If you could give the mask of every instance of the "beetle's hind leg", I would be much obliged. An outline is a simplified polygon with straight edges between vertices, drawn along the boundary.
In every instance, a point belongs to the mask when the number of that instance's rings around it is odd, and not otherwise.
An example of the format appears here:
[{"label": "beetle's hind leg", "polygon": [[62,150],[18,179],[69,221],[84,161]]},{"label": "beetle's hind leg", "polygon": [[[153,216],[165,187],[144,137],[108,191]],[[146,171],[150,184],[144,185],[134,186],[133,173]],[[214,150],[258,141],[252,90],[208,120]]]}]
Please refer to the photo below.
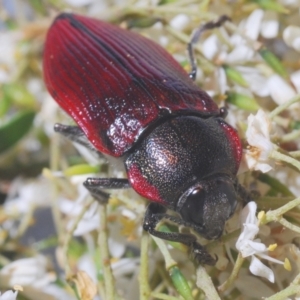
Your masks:
[{"label": "beetle's hind leg", "polygon": [[215,265],[217,260],[210,255],[205,248],[205,247],[198,243],[195,236],[192,234],[188,234],[173,232],[164,232],[156,230],[156,227],[159,222],[164,219],[168,220],[179,225],[184,225],[181,219],[167,214],[166,211],[167,209],[161,205],[156,203],[150,203],[147,208],[145,215],[143,226],[144,230],[148,232],[152,235],[162,239],[170,241],[177,242],[187,245],[190,249],[191,255],[194,261],[199,264]]},{"label": "beetle's hind leg", "polygon": [[84,185],[88,190],[93,197],[94,198],[100,203],[102,204],[106,204],[109,198],[109,194],[103,191],[103,189],[126,189],[131,187],[127,179],[119,178],[87,178],[87,179],[84,183]]}]

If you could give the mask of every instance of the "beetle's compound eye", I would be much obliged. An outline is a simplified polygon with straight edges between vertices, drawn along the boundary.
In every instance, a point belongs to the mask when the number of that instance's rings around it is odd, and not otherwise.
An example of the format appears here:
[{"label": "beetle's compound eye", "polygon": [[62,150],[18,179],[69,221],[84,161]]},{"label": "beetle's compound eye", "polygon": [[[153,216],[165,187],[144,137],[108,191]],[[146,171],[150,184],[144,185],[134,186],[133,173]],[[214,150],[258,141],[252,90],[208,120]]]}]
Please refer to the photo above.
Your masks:
[{"label": "beetle's compound eye", "polygon": [[185,221],[191,224],[192,227],[207,239],[217,239],[222,233],[226,222],[232,214],[236,206],[237,201],[236,198],[236,193],[232,182],[226,178],[218,177],[199,183],[194,189],[190,189],[190,192],[187,196],[180,210],[180,214]]},{"label": "beetle's compound eye", "polygon": [[181,215],[183,219],[189,222],[203,226],[203,213],[205,210],[205,201],[206,193],[202,186],[198,186],[189,194],[183,207],[181,211]]}]

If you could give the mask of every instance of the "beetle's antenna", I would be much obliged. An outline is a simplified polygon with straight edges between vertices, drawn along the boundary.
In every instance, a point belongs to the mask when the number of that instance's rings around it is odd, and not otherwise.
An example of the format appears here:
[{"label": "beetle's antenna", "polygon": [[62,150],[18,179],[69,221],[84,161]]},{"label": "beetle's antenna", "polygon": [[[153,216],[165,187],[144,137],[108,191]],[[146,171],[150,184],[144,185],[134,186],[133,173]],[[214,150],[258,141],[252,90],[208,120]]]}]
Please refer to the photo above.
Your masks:
[{"label": "beetle's antenna", "polygon": [[190,42],[189,42],[187,47],[189,59],[190,59],[191,71],[188,76],[193,80],[197,79],[196,78],[197,68],[196,60],[195,60],[193,47],[197,42],[201,36],[203,32],[212,29],[219,27],[221,27],[226,21],[230,21],[230,19],[227,15],[223,15],[216,21],[214,21],[208,22],[202,25],[193,32]]}]

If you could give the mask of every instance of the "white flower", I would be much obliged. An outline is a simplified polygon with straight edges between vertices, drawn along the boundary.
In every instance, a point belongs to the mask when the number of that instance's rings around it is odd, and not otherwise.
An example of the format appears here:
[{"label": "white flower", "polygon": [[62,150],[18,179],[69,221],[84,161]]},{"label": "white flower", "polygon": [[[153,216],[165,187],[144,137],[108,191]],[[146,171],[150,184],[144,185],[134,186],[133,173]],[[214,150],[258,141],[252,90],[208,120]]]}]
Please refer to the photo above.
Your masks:
[{"label": "white flower", "polygon": [[261,26],[262,21],[264,16],[264,11],[261,9],[256,9],[250,14],[245,23],[244,29],[247,36],[249,38],[253,40],[257,40],[258,37],[260,32]]},{"label": "white flower", "polygon": [[16,300],[17,298],[18,291],[14,291],[10,290],[5,292],[2,294],[0,291],[0,300]]},{"label": "white flower", "polygon": [[283,32],[283,38],[287,45],[293,48],[297,51],[299,52],[300,50],[300,27],[291,25],[286,28],[285,29]]},{"label": "white flower", "polygon": [[21,40],[22,34],[18,30],[14,32],[0,32],[0,54],[1,52],[0,59],[0,83],[7,83],[11,81],[16,75],[18,71],[18,63],[16,59],[18,51],[17,43]]},{"label": "white flower", "polygon": [[188,24],[190,23],[190,19],[188,15],[184,14],[178,14],[178,15],[174,17],[174,18],[170,20],[170,26],[174,28],[174,29],[181,30],[185,29]]},{"label": "white flower", "polygon": [[56,279],[54,274],[48,273],[46,269],[47,265],[47,259],[41,255],[38,256],[30,258],[25,258],[13,261],[13,262],[3,267],[0,272],[0,279],[1,285],[6,286],[12,286],[17,285],[28,286],[28,285],[40,288],[45,286],[52,282]]},{"label": "white flower", "polygon": [[[72,178],[74,182],[74,179],[78,180],[80,182],[76,182],[78,191],[78,195],[76,200],[74,201],[66,198],[62,198],[59,200],[61,212],[65,214],[69,217],[69,221],[67,227],[68,229],[72,228],[75,221],[78,216],[84,208],[86,201],[86,199],[89,194],[88,190],[82,185],[82,181],[86,179],[86,176],[82,177],[83,176],[73,176]],[[97,213],[98,203],[95,201],[84,214],[77,226],[76,230],[74,232],[74,236],[81,236],[94,230],[99,227],[99,214]]]},{"label": "white flower", "polygon": [[243,258],[251,256],[250,271],[254,275],[263,277],[267,279],[271,282],[274,282],[274,274],[272,270],[268,267],[263,264],[257,257],[268,260],[275,263],[282,264],[284,263],[267,255],[268,249],[259,239],[255,239],[255,237],[259,231],[258,220],[255,215],[257,207],[256,203],[252,201],[247,204],[242,211],[241,215],[242,231],[236,243],[236,247],[241,254]]},{"label": "white flower", "polygon": [[270,133],[269,135],[271,125],[269,120],[266,114],[263,110],[258,110],[257,115],[249,115],[248,120],[248,127],[246,132],[246,136],[249,146],[245,154],[246,163],[250,169],[259,170],[265,173],[271,170],[272,168],[271,162],[269,160],[269,155],[273,149],[275,147],[270,140]]},{"label": "white flower", "polygon": [[298,71],[292,73],[290,76],[291,81],[295,87],[297,91],[297,93],[300,93],[300,70],[296,70]]},{"label": "white flower", "polygon": [[261,28],[261,35],[265,38],[276,38],[278,34],[279,27],[279,23],[277,18],[277,14],[275,12],[271,11],[265,11],[265,12]]},{"label": "white flower", "polygon": [[270,91],[270,95],[274,101],[276,103],[279,105],[283,104],[295,96],[296,96],[296,92],[295,91],[283,78],[276,74],[270,76],[267,81],[267,85]]}]

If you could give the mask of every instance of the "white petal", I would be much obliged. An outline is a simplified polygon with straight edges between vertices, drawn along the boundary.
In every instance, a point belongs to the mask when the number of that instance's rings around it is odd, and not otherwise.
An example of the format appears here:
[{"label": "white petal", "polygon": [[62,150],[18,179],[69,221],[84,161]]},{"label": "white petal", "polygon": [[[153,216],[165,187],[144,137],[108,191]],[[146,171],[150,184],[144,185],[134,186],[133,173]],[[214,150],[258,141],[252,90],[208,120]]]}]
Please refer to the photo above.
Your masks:
[{"label": "white petal", "polygon": [[251,249],[248,250],[248,243],[255,237],[259,230],[259,229],[257,226],[248,224],[248,226],[246,226],[244,225],[243,229],[236,243],[236,247],[238,251],[243,252],[243,257],[245,257],[253,254]]},{"label": "white petal", "polygon": [[248,223],[252,224],[257,225],[257,220],[256,216],[257,204],[253,201],[251,201],[244,207],[241,213],[241,220],[242,224],[247,223]]},{"label": "white petal", "polygon": [[247,82],[252,92],[261,97],[265,97],[269,95],[269,90],[267,86],[267,78],[262,75],[260,71],[253,67],[237,66],[236,65],[236,69],[241,73],[243,77]]},{"label": "white petal", "polygon": [[253,170],[260,171],[263,173],[266,173],[272,170],[273,168],[270,164],[266,163],[257,162],[253,169]]},{"label": "white petal", "polygon": [[179,30],[183,30],[190,22],[190,18],[185,14],[179,14],[173,18],[170,22],[169,25],[175,29]]},{"label": "white petal", "polygon": [[270,11],[266,11],[264,16],[261,28],[261,33],[264,38],[270,38],[268,39],[274,38],[278,35],[279,23],[277,19],[277,14],[274,12]]},{"label": "white petal", "polygon": [[217,36],[216,35],[212,35],[209,37],[203,42],[202,47],[202,52],[206,59],[207,58],[208,60],[212,60],[220,50],[220,46],[221,46],[220,42]]},{"label": "white petal", "polygon": [[269,133],[271,125],[269,119],[267,115],[263,110],[259,109],[256,114],[257,115],[250,114],[248,118],[248,127],[246,133],[247,140],[249,144],[253,146],[260,147],[260,143],[256,142],[254,139],[259,135],[268,140],[269,140]]},{"label": "white petal", "polygon": [[46,285],[54,279],[52,275],[46,273],[46,268],[47,262],[46,258],[41,255],[36,256],[38,257],[27,258],[16,260],[2,268],[0,272],[0,276],[5,276],[9,278],[9,284],[13,286],[16,285],[33,285],[39,287]]},{"label": "white petal", "polygon": [[285,42],[288,46],[292,47],[296,50],[300,52],[300,27],[296,26],[289,26],[284,30],[283,34],[283,38]]},{"label": "white petal", "polygon": [[274,283],[274,274],[272,270],[268,267],[263,264],[260,260],[253,256],[252,257],[250,267],[250,269],[249,267],[251,273],[257,276],[263,277],[267,279],[271,282]]},{"label": "white petal", "polygon": [[[279,105],[283,104],[295,96],[296,94],[295,90],[286,82],[283,78],[276,74],[274,74],[269,78],[267,82],[270,92],[271,96],[275,102]],[[300,36],[300,32],[299,30],[299,34]]]},{"label": "white petal", "polygon": [[8,291],[7,291],[2,294],[1,293],[0,291],[0,300],[15,300],[17,299],[17,295],[18,293],[19,292],[10,290]]},{"label": "white petal", "polygon": [[215,72],[215,76],[216,76],[220,94],[225,94],[228,90],[229,88],[227,84],[227,77],[224,68],[217,68]]},{"label": "white petal", "polygon": [[279,0],[279,2],[286,6],[294,7],[299,8],[300,2],[300,0]]},{"label": "white petal", "polygon": [[265,259],[275,263],[283,265],[285,263],[272,257],[264,253],[257,253],[256,255],[262,258],[263,259]]},{"label": "white petal", "polygon": [[256,9],[256,10],[252,12],[250,16],[248,18],[245,25],[245,33],[249,38],[253,40],[257,40],[260,30],[261,26],[261,23],[264,15],[264,11],[260,9]]},{"label": "white petal", "polygon": [[279,2],[286,6],[294,7],[299,9],[300,5],[300,0],[280,0]]},{"label": "white petal", "polygon": [[236,247],[244,258],[250,256],[267,251],[267,249],[265,245],[259,242],[257,242],[249,240],[245,240],[239,245],[239,249],[238,247]]},{"label": "white petal", "polygon": [[298,93],[300,93],[300,70],[299,70],[295,72],[290,75],[290,78]]},{"label": "white petal", "polygon": [[235,64],[240,63],[247,62],[253,58],[255,51],[249,47],[245,45],[237,45],[227,56],[225,62],[229,64]]},{"label": "white petal", "polygon": [[117,277],[124,276],[128,274],[131,274],[137,267],[139,263],[139,259],[135,258],[123,258],[113,263],[112,267],[114,275]]},{"label": "white petal", "polygon": [[65,0],[67,3],[73,6],[78,7],[87,5],[92,3],[93,2],[95,1],[93,0]]},{"label": "white petal", "polygon": [[119,240],[111,238],[110,239],[109,237],[108,242],[110,253],[114,258],[119,258],[123,256],[121,255],[124,255],[126,249],[126,245],[124,241],[123,240]]}]

